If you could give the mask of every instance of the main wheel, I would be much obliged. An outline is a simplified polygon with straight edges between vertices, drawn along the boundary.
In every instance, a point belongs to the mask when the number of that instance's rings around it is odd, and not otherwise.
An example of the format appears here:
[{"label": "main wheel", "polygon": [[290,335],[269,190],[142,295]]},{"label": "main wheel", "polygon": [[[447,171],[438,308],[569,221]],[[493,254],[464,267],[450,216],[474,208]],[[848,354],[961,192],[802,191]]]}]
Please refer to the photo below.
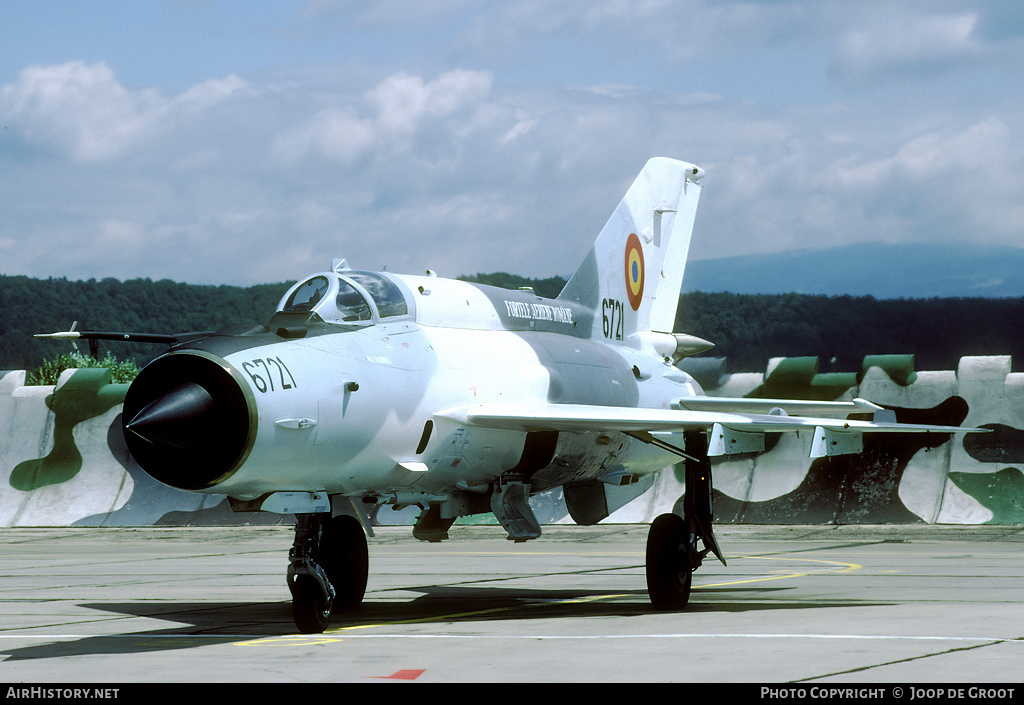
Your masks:
[{"label": "main wheel", "polygon": [[684,520],[676,514],[662,514],[653,521],[648,536],[646,555],[646,572],[648,592],[653,606],[660,610],[681,610],[688,604],[692,583],[692,569],[690,553],[689,531]]},{"label": "main wheel", "polygon": [[299,575],[294,577],[292,587],[292,611],[295,624],[301,633],[308,634],[322,633],[327,627],[331,616],[331,607],[323,591],[315,579],[308,575]]},{"label": "main wheel", "polygon": [[339,515],[331,519],[326,525],[318,556],[320,564],[334,588],[336,593],[332,612],[336,614],[353,611],[359,607],[364,596],[368,578],[368,551],[366,537],[362,527],[356,518],[346,515]]}]

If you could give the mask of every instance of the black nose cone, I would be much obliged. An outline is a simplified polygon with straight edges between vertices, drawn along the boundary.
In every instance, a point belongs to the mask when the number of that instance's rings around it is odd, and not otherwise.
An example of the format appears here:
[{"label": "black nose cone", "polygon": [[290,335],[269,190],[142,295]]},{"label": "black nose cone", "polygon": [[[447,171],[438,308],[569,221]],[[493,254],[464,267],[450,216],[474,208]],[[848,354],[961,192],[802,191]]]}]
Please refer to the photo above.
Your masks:
[{"label": "black nose cone", "polygon": [[134,459],[149,474],[159,481],[177,488],[195,490],[211,487],[227,479],[241,466],[251,449],[256,427],[255,405],[247,388],[230,365],[216,357],[201,352],[179,351],[158,358],[143,369],[129,389],[125,400],[123,413],[125,440]]},{"label": "black nose cone", "polygon": [[215,401],[208,391],[196,383],[186,382],[157,398],[126,423],[125,428],[143,440],[155,445],[164,445],[184,450],[196,449],[198,444],[209,436],[209,426],[217,421]]}]

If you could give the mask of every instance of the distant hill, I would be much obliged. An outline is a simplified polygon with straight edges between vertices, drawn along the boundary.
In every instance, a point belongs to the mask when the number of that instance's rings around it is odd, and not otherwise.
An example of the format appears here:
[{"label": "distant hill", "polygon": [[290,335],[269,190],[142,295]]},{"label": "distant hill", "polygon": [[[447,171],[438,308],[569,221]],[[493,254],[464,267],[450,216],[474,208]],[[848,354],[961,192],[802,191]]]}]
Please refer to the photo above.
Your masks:
[{"label": "distant hill", "polygon": [[882,299],[905,298],[950,298],[971,297],[996,298],[1024,296],[1024,248],[957,245],[941,246],[913,244],[889,245],[876,243],[821,250],[801,250],[774,254],[741,256],[710,260],[690,261],[687,265],[683,285],[683,292],[729,292],[741,294],[773,294],[794,293],[837,296],[841,295],[870,296]]}]

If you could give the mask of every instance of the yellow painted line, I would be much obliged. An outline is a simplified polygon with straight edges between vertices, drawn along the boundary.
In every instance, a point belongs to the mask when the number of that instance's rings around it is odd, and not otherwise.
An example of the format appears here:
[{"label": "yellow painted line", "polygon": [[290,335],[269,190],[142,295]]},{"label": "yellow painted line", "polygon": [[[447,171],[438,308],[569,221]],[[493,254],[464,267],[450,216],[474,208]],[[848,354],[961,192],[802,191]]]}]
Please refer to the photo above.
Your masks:
[{"label": "yellow painted line", "polygon": [[783,560],[825,564],[838,567],[838,570],[823,570],[785,573],[778,575],[707,584],[701,584],[699,588],[716,587],[743,584],[806,576],[827,574],[838,574],[863,569],[863,565],[832,560],[803,559],[793,558],[748,556],[744,558],[763,560]]},{"label": "yellow painted line", "polygon": [[254,640],[234,642],[235,646],[264,645],[270,644],[281,646],[305,646],[340,642],[343,639],[337,638],[330,638],[326,637],[322,634],[311,634],[309,635],[298,635],[276,636],[262,638]]}]

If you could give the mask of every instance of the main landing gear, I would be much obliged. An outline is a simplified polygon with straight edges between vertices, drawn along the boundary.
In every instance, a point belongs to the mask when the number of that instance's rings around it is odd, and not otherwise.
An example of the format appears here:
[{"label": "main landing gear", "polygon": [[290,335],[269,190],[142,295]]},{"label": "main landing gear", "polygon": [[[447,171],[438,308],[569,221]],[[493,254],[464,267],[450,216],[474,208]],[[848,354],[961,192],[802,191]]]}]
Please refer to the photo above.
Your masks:
[{"label": "main landing gear", "polygon": [[724,565],[725,561],[714,537],[712,527],[711,467],[707,452],[707,439],[702,431],[687,431],[684,435],[685,450],[685,495],[676,504],[672,513],[659,515],[652,523],[648,536],[646,552],[646,575],[649,598],[656,610],[680,610],[686,607],[691,592],[693,571],[701,565],[704,557],[713,552]]},{"label": "main landing gear", "polygon": [[654,607],[660,610],[681,610],[688,604],[692,583],[694,549],[691,546],[690,535],[684,520],[676,514],[662,514],[655,519],[650,528],[646,551],[646,578],[649,596]]},{"label": "main landing gear", "polygon": [[287,581],[292,597],[293,619],[301,633],[321,633],[327,628],[331,615],[355,610],[361,603],[366,588],[368,573],[368,552],[365,534],[357,519],[348,515],[332,516],[328,513],[298,514],[294,544],[289,554],[290,563],[287,574]]}]

